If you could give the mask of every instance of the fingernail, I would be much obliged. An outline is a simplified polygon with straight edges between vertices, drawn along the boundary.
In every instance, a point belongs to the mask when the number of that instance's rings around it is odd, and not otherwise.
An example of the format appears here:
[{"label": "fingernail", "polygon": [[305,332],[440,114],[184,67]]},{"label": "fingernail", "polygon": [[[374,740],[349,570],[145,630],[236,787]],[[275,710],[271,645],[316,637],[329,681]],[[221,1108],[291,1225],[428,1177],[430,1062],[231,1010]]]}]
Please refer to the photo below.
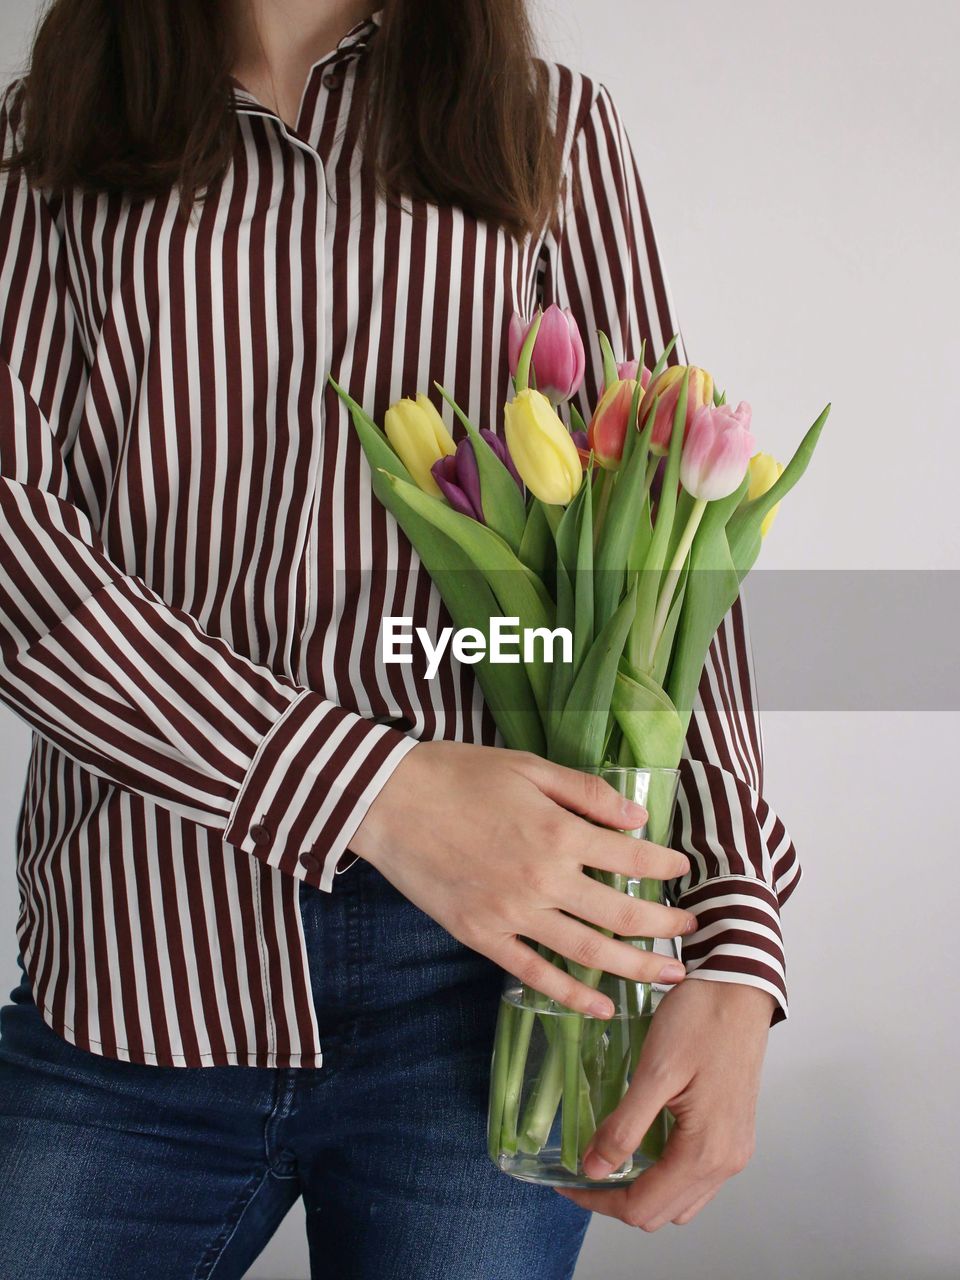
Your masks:
[{"label": "fingernail", "polygon": [[589,1007],[590,1013],[594,1016],[605,1019],[612,1017],[614,1010],[612,1003],[610,1001],[601,999],[591,1003]]},{"label": "fingernail", "polygon": [[614,1170],[615,1166],[603,1158],[596,1151],[589,1151],[584,1155],[583,1166],[585,1174],[589,1177],[597,1179],[606,1177]]},{"label": "fingernail", "polygon": [[685,968],[680,962],[668,962],[661,970],[658,976],[658,980],[663,981],[677,981],[685,976]]},{"label": "fingernail", "polygon": [[642,805],[637,802],[631,801],[626,801],[625,806],[628,812],[636,821],[637,825],[644,825],[648,818],[648,811]]},{"label": "fingernail", "polygon": [[698,928],[699,924],[698,918],[694,915],[691,915],[685,923],[683,929],[683,934],[688,934],[693,932]]}]

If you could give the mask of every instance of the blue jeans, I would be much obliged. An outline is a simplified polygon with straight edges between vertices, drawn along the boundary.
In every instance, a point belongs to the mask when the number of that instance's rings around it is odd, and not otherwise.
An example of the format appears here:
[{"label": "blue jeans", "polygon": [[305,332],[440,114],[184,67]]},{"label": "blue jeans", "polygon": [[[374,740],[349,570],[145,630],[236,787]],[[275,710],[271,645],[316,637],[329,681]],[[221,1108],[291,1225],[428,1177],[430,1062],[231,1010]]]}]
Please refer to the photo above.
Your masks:
[{"label": "blue jeans", "polygon": [[455,940],[361,859],[338,879],[332,895],[300,886],[324,1059],[321,1068],[277,1069],[246,1067],[170,1068],[124,1063],[68,1045],[41,1020],[25,979],[0,1014],[0,1278],[6,1280],[240,1280],[300,1195],[305,1202],[312,1277],[333,1280],[569,1280],[591,1215],[549,1189],[525,1184],[497,1171],[486,1153],[485,1119],[490,1056],[501,981],[497,966]]}]

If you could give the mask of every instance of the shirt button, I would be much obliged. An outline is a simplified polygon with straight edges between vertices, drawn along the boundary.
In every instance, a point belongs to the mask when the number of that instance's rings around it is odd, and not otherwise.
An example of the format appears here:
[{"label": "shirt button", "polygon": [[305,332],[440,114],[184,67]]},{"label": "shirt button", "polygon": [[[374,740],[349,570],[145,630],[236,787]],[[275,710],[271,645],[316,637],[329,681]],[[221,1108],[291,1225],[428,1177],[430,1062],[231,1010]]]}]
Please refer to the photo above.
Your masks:
[{"label": "shirt button", "polygon": [[328,70],[322,78],[322,84],[328,89],[332,90],[340,87],[343,79],[342,71],[334,70]]},{"label": "shirt button", "polygon": [[272,834],[267,826],[262,823],[256,823],[251,826],[250,831],[250,836],[256,845],[263,846],[270,844],[272,840]]},{"label": "shirt button", "polygon": [[320,870],[320,862],[308,852],[302,852],[299,857],[299,862],[308,873],[314,874]]}]

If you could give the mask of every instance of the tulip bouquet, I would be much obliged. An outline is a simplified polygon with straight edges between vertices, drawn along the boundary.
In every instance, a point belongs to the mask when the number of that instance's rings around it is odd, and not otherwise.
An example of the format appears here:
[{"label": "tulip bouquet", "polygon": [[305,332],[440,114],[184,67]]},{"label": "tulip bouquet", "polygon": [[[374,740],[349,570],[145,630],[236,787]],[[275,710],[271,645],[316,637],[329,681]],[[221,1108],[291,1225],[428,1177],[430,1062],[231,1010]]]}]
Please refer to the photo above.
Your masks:
[{"label": "tulip bouquet", "polygon": [[[544,642],[541,657],[527,651],[522,662],[496,663],[482,656],[476,666],[479,683],[506,745],[585,770],[611,764],[668,772],[678,765],[709,645],[756,557],[780,501],[802,476],[830,408],[817,418],[786,468],[754,450],[749,404],[728,405],[705,370],[668,364],[676,339],[647,370],[645,346],[633,362],[619,364],[606,336],[599,332],[605,387],[588,424],[571,402],[584,376],[584,344],[570,313],[553,306],[528,322],[515,315],[508,340],[514,394],[504,408],[503,435],[473,423],[442,386],[437,388],[464,430],[458,443],[427,395],[399,401],[387,411],[382,431],[337,382],[371,466],[374,490],[412,542],[456,625],[489,638],[493,619],[507,617]],[[590,1079],[598,1031],[584,1032],[584,1016],[570,1012],[561,1033],[546,1025],[549,1048],[525,1116],[517,1112],[533,1021],[552,1003],[542,999],[500,1018],[494,1055],[490,1119],[490,1154],[540,1150],[561,1110],[561,1161],[573,1173],[594,1125],[619,1101],[639,1045],[627,1043],[625,1066]],[[650,797],[647,838],[668,843],[673,807]],[[546,639],[562,630],[573,639],[564,661],[549,661]],[[549,957],[595,987],[603,976],[550,953]],[[643,896],[659,898],[662,883],[632,882]],[[594,876],[624,890],[626,878],[595,870]]]}]

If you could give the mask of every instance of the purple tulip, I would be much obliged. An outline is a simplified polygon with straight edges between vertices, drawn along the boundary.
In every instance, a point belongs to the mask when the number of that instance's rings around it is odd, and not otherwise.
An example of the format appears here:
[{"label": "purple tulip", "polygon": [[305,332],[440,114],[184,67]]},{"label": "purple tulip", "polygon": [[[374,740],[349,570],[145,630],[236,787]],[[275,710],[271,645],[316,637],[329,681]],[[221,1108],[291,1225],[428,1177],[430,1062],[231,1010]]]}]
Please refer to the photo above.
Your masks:
[{"label": "purple tulip", "polygon": [[492,431],[486,428],[480,428],[479,433],[510,472],[522,494],[523,491],[523,482],[517,470],[504,440]]},{"label": "purple tulip", "polygon": [[431,467],[431,472],[446,500],[457,511],[483,523],[483,515],[478,467],[472,445],[467,437],[458,444],[455,454],[441,458]]},{"label": "purple tulip", "polygon": [[[571,310],[551,304],[543,313],[534,348],[531,363],[538,389],[554,406],[571,398],[579,388],[583,380],[585,368],[585,352],[581,336]],[[516,374],[523,345],[532,323],[514,312],[510,322],[508,337],[508,355],[511,374]]]}]

